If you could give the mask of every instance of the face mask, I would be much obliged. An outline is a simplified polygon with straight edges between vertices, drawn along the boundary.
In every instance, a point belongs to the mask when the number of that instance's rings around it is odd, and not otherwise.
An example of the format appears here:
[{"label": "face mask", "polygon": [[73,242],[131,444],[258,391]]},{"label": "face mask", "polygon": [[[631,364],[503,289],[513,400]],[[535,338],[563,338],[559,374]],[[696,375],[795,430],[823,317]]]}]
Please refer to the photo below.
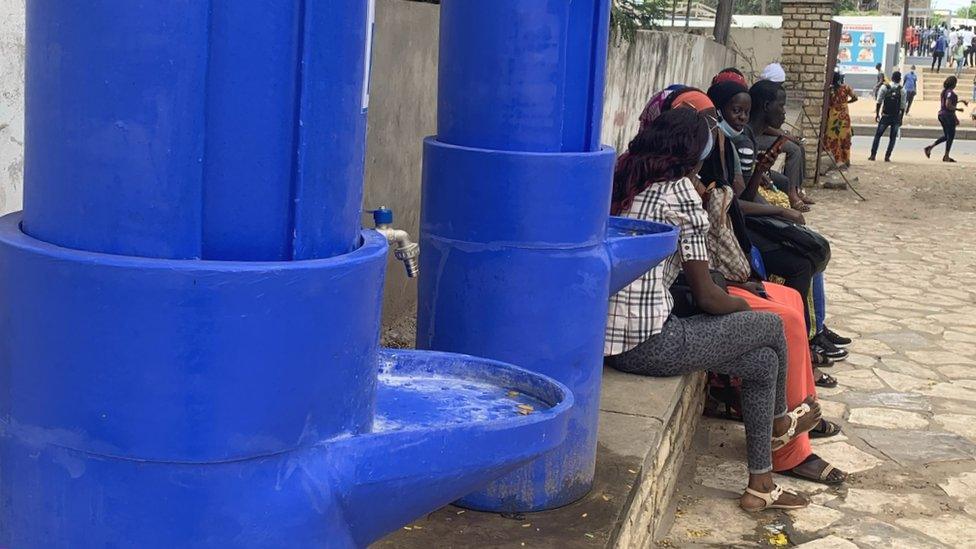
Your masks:
[{"label": "face mask", "polygon": [[718,126],[722,129],[726,136],[731,137],[736,137],[740,135],[743,130],[736,130],[732,128],[724,119],[719,122]]},{"label": "face mask", "polygon": [[708,158],[711,153],[714,146],[714,139],[713,134],[709,131],[709,138],[707,143],[700,156],[699,160],[703,161]]}]

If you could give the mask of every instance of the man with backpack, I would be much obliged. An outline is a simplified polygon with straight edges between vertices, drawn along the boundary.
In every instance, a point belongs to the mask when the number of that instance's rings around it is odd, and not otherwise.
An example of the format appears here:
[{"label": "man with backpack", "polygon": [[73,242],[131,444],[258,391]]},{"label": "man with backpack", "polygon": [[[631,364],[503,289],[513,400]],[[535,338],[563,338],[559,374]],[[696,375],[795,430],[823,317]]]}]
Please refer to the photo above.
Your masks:
[{"label": "man with backpack", "polygon": [[871,149],[870,161],[875,161],[881,138],[886,130],[890,130],[889,141],[884,160],[889,163],[907,105],[907,94],[901,83],[901,74],[898,70],[891,75],[891,82],[883,84],[877,92],[876,103],[876,119],[878,125]]}]

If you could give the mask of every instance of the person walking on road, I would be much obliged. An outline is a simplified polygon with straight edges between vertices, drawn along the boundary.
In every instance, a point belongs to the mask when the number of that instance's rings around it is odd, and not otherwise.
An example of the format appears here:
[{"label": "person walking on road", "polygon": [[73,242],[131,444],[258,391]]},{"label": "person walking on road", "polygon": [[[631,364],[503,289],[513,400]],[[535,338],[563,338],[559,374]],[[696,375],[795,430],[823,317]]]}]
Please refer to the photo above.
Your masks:
[{"label": "person walking on road", "polygon": [[932,49],[932,64],[931,69],[938,73],[940,72],[947,45],[947,41],[945,35],[938,31]]},{"label": "person walking on road", "polygon": [[914,99],[917,93],[917,81],[916,66],[912,65],[909,72],[904,77],[904,85],[907,96],[907,105],[905,111],[906,116],[909,115]]},{"label": "person walking on road", "polygon": [[876,96],[876,119],[878,125],[871,149],[870,161],[875,161],[881,138],[886,131],[890,129],[889,140],[884,160],[890,163],[890,158],[896,143],[897,135],[900,128],[907,104],[907,95],[904,88],[901,84],[901,74],[898,70],[891,75],[891,83],[882,85]]},{"label": "person walking on road", "polygon": [[960,76],[965,64],[966,47],[963,43],[963,40],[960,36],[952,49],[953,58],[955,59],[955,72],[957,79]]},{"label": "person walking on road", "polygon": [[957,83],[957,78],[954,76],[949,76],[945,81],[940,101],[941,105],[938,118],[943,130],[943,135],[932,144],[924,149],[925,156],[930,158],[932,150],[941,143],[945,143],[945,153],[943,157],[943,162],[957,162],[949,156],[959,121],[957,113],[962,111],[958,106],[959,101],[968,106],[968,102],[964,100],[959,100],[955,90]]}]

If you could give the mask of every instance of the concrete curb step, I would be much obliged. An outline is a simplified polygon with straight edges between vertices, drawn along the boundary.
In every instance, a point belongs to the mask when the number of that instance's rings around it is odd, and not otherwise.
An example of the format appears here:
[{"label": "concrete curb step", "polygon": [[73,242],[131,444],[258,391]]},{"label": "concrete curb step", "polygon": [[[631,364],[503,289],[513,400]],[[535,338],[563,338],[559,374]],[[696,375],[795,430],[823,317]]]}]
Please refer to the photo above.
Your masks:
[{"label": "concrete curb step", "polygon": [[[942,128],[939,126],[903,126],[901,129],[901,137],[906,138],[914,138],[935,139],[942,135]],[[856,136],[873,136],[877,128],[877,124],[854,124],[853,128]],[[968,128],[959,126],[957,129],[955,139],[960,140],[976,140],[976,128]]]}]

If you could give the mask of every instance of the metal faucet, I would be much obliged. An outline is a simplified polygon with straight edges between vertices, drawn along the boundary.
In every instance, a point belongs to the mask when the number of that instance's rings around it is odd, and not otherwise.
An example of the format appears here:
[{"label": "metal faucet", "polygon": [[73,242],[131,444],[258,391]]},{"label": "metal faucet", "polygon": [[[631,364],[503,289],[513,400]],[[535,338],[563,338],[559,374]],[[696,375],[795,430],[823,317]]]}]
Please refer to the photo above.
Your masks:
[{"label": "metal faucet", "polygon": [[409,278],[416,278],[419,274],[419,262],[420,248],[417,243],[412,242],[408,232],[393,227],[393,211],[388,208],[382,206],[378,209],[367,211],[373,215],[375,230],[385,236],[390,245],[397,245],[394,249],[394,256],[405,264],[406,273]]}]

